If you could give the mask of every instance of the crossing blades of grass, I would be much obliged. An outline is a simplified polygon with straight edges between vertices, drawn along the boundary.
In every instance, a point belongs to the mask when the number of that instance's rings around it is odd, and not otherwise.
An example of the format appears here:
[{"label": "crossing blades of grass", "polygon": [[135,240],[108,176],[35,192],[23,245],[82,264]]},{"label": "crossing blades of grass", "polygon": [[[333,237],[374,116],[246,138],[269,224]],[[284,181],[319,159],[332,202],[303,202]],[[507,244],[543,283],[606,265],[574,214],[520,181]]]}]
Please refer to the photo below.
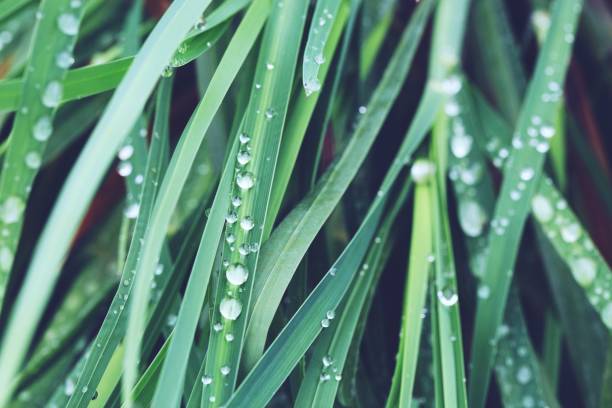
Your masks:
[{"label": "crossing blades of grass", "polygon": [[[287,123],[279,154],[278,170],[275,174],[269,206],[269,212],[264,229],[264,237],[268,238],[273,225],[276,220],[292,174],[295,167],[300,149],[319,99],[320,93],[314,93],[309,96],[304,92],[298,92],[297,99],[293,103]],[[349,9],[344,2],[339,10],[337,15],[333,22],[333,26],[328,38],[324,52],[331,59],[335,52],[341,35],[345,27]],[[322,86],[324,85],[331,63],[320,66],[319,75]]]},{"label": "crossing blades of grass", "polygon": [[238,163],[232,190],[232,201],[227,210],[225,240],[223,251],[224,264],[217,285],[212,320],[215,327],[211,327],[210,338],[206,359],[205,378],[211,381],[202,391],[202,406],[222,406],[233,391],[237,377],[253,285],[257,272],[259,253],[268,205],[290,94],[307,7],[307,1],[297,1],[290,4],[274,4],[264,36],[257,64],[252,93],[240,134],[240,147],[236,159]]},{"label": "crossing blades of grass", "polygon": [[68,0],[60,1],[42,1],[38,13],[43,17],[37,20],[27,68],[21,92],[20,107],[14,122],[0,180],[0,227],[5,231],[0,238],[0,309],[2,303],[22,228],[24,215],[32,184],[40,167],[47,141],[53,132],[53,121],[56,110],[61,101],[62,89],[61,82],[73,60],[72,52],[76,39],[82,14],[81,2],[75,9]]},{"label": "crossing blades of grass", "polygon": [[115,352],[117,346],[124,336],[127,316],[125,307],[132,293],[134,281],[132,273],[142,249],[142,240],[151,214],[158,183],[163,174],[163,162],[167,153],[168,121],[168,114],[172,80],[164,80],[161,84],[157,99],[157,108],[154,129],[155,134],[152,139],[146,171],[144,177],[142,195],[138,197],[136,202],[137,216],[130,246],[123,268],[119,286],[95,340],[96,347],[91,352],[79,376],[77,388],[89,390],[83,393],[74,393],[67,406],[72,407],[82,406],[90,401],[111,357]]},{"label": "crossing blades of grass", "polygon": [[312,18],[305,50],[302,69],[303,73],[302,78],[305,91],[307,95],[317,92],[321,89],[321,83],[319,77],[319,67],[331,59],[331,55],[327,55],[324,53],[328,39],[332,30],[334,20],[338,15],[342,0],[318,0],[316,6],[314,14]]},{"label": "crossing blades of grass", "polygon": [[[381,225],[363,263],[358,267],[359,271],[339,311],[336,315],[334,323],[316,342],[294,406],[299,407],[332,407],[341,381],[349,380],[344,375],[344,370],[349,350],[352,345],[354,336],[361,319],[367,318],[369,308],[364,306],[372,294],[384,265],[384,260],[388,254],[389,237],[396,218],[406,199],[411,183],[407,182]],[[357,350],[360,342],[357,342]]]},{"label": "crossing blades of grass", "polygon": [[[407,27],[382,79],[371,99],[365,112],[360,119],[354,134],[339,159],[326,173],[310,195],[305,198],[284,220],[262,249],[261,267],[255,283],[251,318],[247,332],[247,338],[245,346],[245,367],[252,367],[263,351],[269,328],[283,294],[300,262],[316,235],[339,201],[357,172],[358,168],[365,158],[385,119],[409,69],[417,45],[432,8],[432,1],[424,1],[411,24]],[[386,193],[404,165],[409,162],[412,153],[422,140],[426,131],[421,129],[424,124],[417,120],[413,133],[406,137],[406,141],[392,169],[394,175],[388,177],[381,190],[382,194]],[[435,105],[436,93],[431,93],[432,104]],[[425,108],[423,116],[427,116]]]},{"label": "crossing blades of grass", "polygon": [[[466,86],[457,96],[448,102],[446,111],[449,113],[452,132],[450,147],[450,175],[458,204],[459,223],[464,234],[472,273],[478,279],[484,275],[484,271],[487,247],[487,222],[494,209],[494,195],[492,178],[486,170],[486,164],[484,156],[480,149],[485,147],[485,143],[478,143],[482,131],[476,111]],[[530,342],[516,291],[511,291],[503,325],[498,329],[495,339],[498,348],[495,364],[495,369],[503,400],[508,405],[528,406],[532,403],[558,406],[553,396],[546,392],[546,379],[541,371],[537,357]],[[488,286],[480,285],[477,290],[477,296],[485,298],[491,295]]]},{"label": "crossing blades of grass", "polygon": [[268,349],[227,403],[228,408],[247,406],[257,408],[263,408],[288,376],[297,363],[320,333],[332,324],[338,307],[353,279],[358,267],[362,261],[373,237],[382,214],[388,193],[375,201],[362,225],[344,251]]},{"label": "crossing blades of grass", "polygon": [[[131,56],[100,64],[92,65],[68,71],[62,82],[63,92],[61,96],[62,103],[109,91],[117,87],[133,61],[134,57]],[[182,42],[170,62],[175,67],[183,66],[201,55],[212,47],[227,28],[225,24],[228,20],[242,10],[251,0],[231,0],[221,4],[206,17],[205,22],[197,23],[192,33]],[[0,81],[0,112],[10,112],[18,109],[23,85],[23,79],[12,79]]]},{"label": "crossing blades of grass", "polygon": [[[0,360],[0,382],[10,384],[21,362],[53,288],[75,232],[99,184],[121,143],[135,122],[160,75],[178,45],[209,3],[195,0],[178,0],[171,5],[147,40],[118,88],[66,181],[34,252],[23,287],[15,304],[5,332]],[[6,386],[0,393],[0,405],[10,397],[12,387]],[[47,284],[40,285],[41,280]]]},{"label": "crossing blades of grass", "polygon": [[554,134],[553,120],[570,56],[577,21],[582,5],[581,1],[562,0],[556,2],[553,9],[549,34],[540,54],[518,123],[512,151],[504,170],[504,179],[492,223],[493,228],[489,235],[489,252],[487,256],[487,272],[483,278],[483,283],[491,288],[491,296],[486,299],[479,299],[477,309],[472,347],[472,373],[470,381],[470,405],[478,408],[484,406],[494,354],[490,343],[501,321],[518,248],[523,229],[540,176],[545,153],[549,147],[549,140]]},{"label": "crossing blades of grass", "polygon": [[[587,298],[600,315],[602,321],[608,328],[612,329],[610,318],[612,314],[612,308],[607,301],[605,293],[612,293],[612,274],[605,260],[596,247],[578,218],[573,212],[550,178],[544,175],[541,179],[531,202],[530,208],[535,220],[541,227],[552,246],[569,267],[575,280],[583,290]],[[489,108],[481,97],[474,95],[478,111],[488,140],[475,140],[480,144],[489,146],[487,152],[493,161],[499,163],[500,153],[503,157],[503,149],[509,149],[511,144],[511,130],[496,113]]]}]

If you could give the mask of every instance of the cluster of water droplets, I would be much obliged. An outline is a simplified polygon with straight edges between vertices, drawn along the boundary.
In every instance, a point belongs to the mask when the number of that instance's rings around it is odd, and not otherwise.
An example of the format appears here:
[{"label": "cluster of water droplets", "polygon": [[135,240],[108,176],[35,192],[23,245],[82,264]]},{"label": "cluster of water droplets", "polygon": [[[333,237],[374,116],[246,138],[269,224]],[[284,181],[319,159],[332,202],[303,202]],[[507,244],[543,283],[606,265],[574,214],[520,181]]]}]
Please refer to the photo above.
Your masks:
[{"label": "cluster of water droplets", "polygon": [[[315,64],[319,66],[325,63],[326,59],[323,53],[325,44],[323,40],[319,40],[316,36],[324,27],[327,31],[328,26],[333,22],[334,15],[329,9],[325,8],[320,15],[313,20],[311,28],[311,32],[314,34],[312,44],[310,40],[307,46],[309,52],[305,54],[304,64]],[[321,90],[321,84],[316,76],[312,78],[305,78],[304,83],[305,92],[308,97],[310,95]]]},{"label": "cluster of water droplets", "polygon": [[340,370],[337,366],[335,361],[331,355],[326,355],[321,359],[322,365],[321,372],[318,380],[322,383],[327,382],[332,380],[338,382],[342,380],[342,375]]},{"label": "cluster of water droplets", "polygon": [[590,238],[565,201],[554,188],[552,181],[548,178],[544,178],[541,183],[539,191],[533,198],[531,204],[532,212],[542,226],[543,231],[566,261],[575,280],[586,292],[590,302],[600,313],[604,324],[612,329],[612,276],[607,265],[598,252]]}]

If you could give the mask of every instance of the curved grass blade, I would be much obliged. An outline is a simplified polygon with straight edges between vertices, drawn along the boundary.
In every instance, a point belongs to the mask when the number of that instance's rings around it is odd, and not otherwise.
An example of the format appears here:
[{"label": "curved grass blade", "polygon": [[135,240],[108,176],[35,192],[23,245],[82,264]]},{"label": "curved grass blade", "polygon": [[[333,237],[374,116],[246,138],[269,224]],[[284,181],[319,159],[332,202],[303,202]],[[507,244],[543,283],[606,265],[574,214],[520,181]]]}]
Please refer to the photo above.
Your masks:
[{"label": "curved grass blade", "polygon": [[[258,276],[255,282],[251,318],[247,332],[247,338],[245,346],[245,366],[252,367],[262,354],[269,328],[283,294],[300,262],[316,235],[339,201],[365,159],[399,91],[410,66],[433,3],[426,0],[420,8],[413,21],[405,31],[394,55],[379,85],[372,96],[365,114],[361,117],[355,132],[338,161],[327,171],[311,194],[287,216],[262,249],[262,260]],[[438,92],[429,92],[420,114],[407,137],[405,143],[393,164],[392,173],[388,175],[381,189],[382,194],[386,193],[404,165],[409,162],[411,154],[420,143],[430,125],[425,117],[438,109]]]},{"label": "curved grass blade", "polygon": [[[549,147],[548,139],[553,136],[554,131],[553,122],[560,90],[560,85],[564,80],[578,18],[582,5],[582,1],[560,0],[554,4],[550,30],[537,62],[536,70],[529,87],[526,99],[521,111],[516,133],[516,143],[504,170],[504,179],[493,219],[494,225],[493,230],[489,235],[489,252],[487,256],[487,272],[483,278],[483,283],[491,288],[491,296],[486,299],[479,299],[477,309],[472,347],[472,373],[470,381],[470,405],[478,408],[484,405],[489,382],[494,353],[490,341],[494,336],[502,318],[517,251],[525,220],[529,212],[531,201],[540,178],[545,153]],[[518,190],[520,197],[515,200],[519,183],[525,184],[524,190]]]},{"label": "curved grass blade", "polygon": [[[341,381],[345,381],[345,366],[350,348],[354,346],[354,336],[361,321],[367,318],[369,308],[366,304],[371,297],[389,252],[388,243],[393,224],[406,199],[411,183],[407,182],[403,187],[399,196],[380,227],[364,261],[359,270],[345,301],[337,317],[337,322],[327,330],[325,335],[317,340],[294,406],[299,407],[332,407]],[[359,340],[355,347],[359,348]]]},{"label": "curved grass blade", "polygon": [[61,100],[62,89],[61,82],[73,60],[72,52],[76,39],[81,18],[83,14],[80,2],[75,9],[68,0],[54,1],[46,0],[41,3],[38,13],[44,17],[37,20],[27,68],[21,92],[20,109],[16,115],[10,137],[11,142],[6,153],[0,180],[0,227],[5,231],[0,238],[0,311],[22,228],[24,215],[32,185],[40,167],[47,141],[52,134],[53,118]]},{"label": "curved grass blade", "polygon": [[240,148],[236,159],[239,165],[232,190],[232,201],[227,210],[226,244],[223,249],[224,266],[219,274],[212,318],[215,325],[222,325],[221,330],[211,329],[206,361],[205,376],[213,381],[202,391],[202,406],[218,406],[224,404],[235,386],[243,344],[253,283],[257,274],[257,267],[262,236],[265,223],[275,169],[285,121],[307,6],[307,1],[297,1],[290,4],[274,4],[262,42],[254,80],[260,87],[254,86],[240,135]]},{"label": "curved grass blade", "polygon": [[142,244],[141,240],[144,235],[152,212],[155,195],[157,191],[157,185],[163,174],[162,168],[167,151],[168,117],[172,84],[171,80],[165,79],[161,84],[157,99],[157,109],[153,135],[146,171],[144,177],[142,194],[138,197],[137,205],[138,213],[128,253],[123,268],[119,286],[94,342],[96,346],[91,352],[79,375],[77,389],[87,389],[88,392],[74,394],[68,403],[66,407],[76,407],[83,406],[89,402],[110,360],[126,331],[127,305],[132,293],[134,282],[132,273],[142,250]]},{"label": "curved grass blade", "polygon": [[331,55],[325,55],[326,45],[333,27],[333,21],[338,15],[342,0],[318,0],[311,23],[303,59],[302,74],[303,85],[307,96],[320,90],[321,86],[321,82],[319,78],[319,72],[320,66],[331,59]]},{"label": "curved grass blade", "polygon": [[[75,232],[90,202],[116,151],[136,120],[160,75],[175,49],[207,4],[196,0],[181,0],[173,2],[147,40],[118,88],[66,181],[34,252],[23,287],[15,304],[5,332],[0,360],[0,381],[10,385],[21,362],[53,288]],[[0,405],[10,397],[11,385],[0,390]]]},{"label": "curved grass blade", "polygon": [[[304,93],[299,92],[286,124],[286,130],[281,144],[278,167],[280,171],[276,171],[269,206],[269,212],[264,229],[264,238],[268,237],[276,220],[292,174],[295,166],[302,143],[319,98],[320,93],[315,93],[308,97]],[[348,15],[348,8],[344,6],[340,8],[338,16],[334,20],[334,26],[326,43],[325,55],[334,55]],[[323,64],[319,72],[322,84],[325,80],[331,64]]]},{"label": "curved grass blade", "polygon": [[310,295],[284,328],[227,403],[228,408],[247,406],[255,408],[263,408],[288,376],[303,355],[321,332],[332,324],[335,312],[348,289],[374,235],[383,211],[388,193],[374,201],[368,214],[356,234],[330,269]]}]

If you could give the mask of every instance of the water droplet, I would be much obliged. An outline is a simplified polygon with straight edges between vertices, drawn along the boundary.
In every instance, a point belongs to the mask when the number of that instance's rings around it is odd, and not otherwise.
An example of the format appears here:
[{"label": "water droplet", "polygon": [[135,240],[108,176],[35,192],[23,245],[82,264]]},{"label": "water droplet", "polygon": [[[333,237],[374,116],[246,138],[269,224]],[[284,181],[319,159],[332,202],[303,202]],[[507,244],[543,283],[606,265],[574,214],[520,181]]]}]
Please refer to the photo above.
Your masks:
[{"label": "water droplet", "polygon": [[437,295],[438,299],[442,305],[448,307],[452,306],[456,304],[458,300],[458,295],[454,291],[449,288],[446,289],[437,291]]},{"label": "water droplet", "polygon": [[233,207],[239,207],[242,203],[242,199],[240,197],[236,196],[232,198],[231,202]]},{"label": "water droplet", "polygon": [[226,279],[233,285],[239,286],[243,284],[247,280],[248,276],[248,271],[244,265],[237,263],[229,266],[226,270]]},{"label": "water droplet", "polygon": [[129,176],[132,172],[133,168],[132,164],[128,162],[120,162],[117,168],[117,171],[120,176],[125,177]]},{"label": "water droplet", "polygon": [[551,126],[542,126],[540,129],[540,133],[543,137],[548,139],[553,137],[555,133],[555,128]]},{"label": "water droplet", "polygon": [[554,214],[554,210],[549,200],[545,197],[541,195],[535,195],[532,200],[532,210],[537,219],[543,222],[548,222],[553,219]]},{"label": "water droplet", "polygon": [[335,311],[331,310],[328,310],[326,313],[326,315],[327,319],[332,320],[335,318]]},{"label": "water droplet", "polygon": [[463,158],[467,156],[470,152],[472,148],[473,142],[473,138],[470,136],[463,133],[455,133],[451,139],[450,143],[451,145],[451,150],[454,156],[458,158]]},{"label": "water droplet", "polygon": [[57,66],[62,69],[67,69],[73,65],[75,61],[74,57],[73,56],[69,51],[62,51],[56,55],[56,60],[55,58],[56,64]]},{"label": "water droplet", "polygon": [[461,227],[465,234],[471,237],[476,237],[481,235],[488,218],[482,207],[476,201],[468,200],[462,200],[459,205],[459,220]]},{"label": "water droplet", "polygon": [[72,36],[76,35],[78,32],[79,24],[79,20],[75,15],[68,13],[62,13],[58,18],[58,25],[61,32],[67,35]]},{"label": "water droplet", "polygon": [[265,111],[265,116],[267,120],[271,120],[276,114],[276,112],[271,108],[270,108]]},{"label": "water droplet", "polygon": [[230,333],[227,333],[225,336],[225,340],[228,342],[232,342],[234,339],[234,335]]},{"label": "water droplet", "polygon": [[576,281],[582,286],[588,286],[592,283],[595,278],[597,270],[596,264],[591,258],[582,257],[571,261],[570,265],[572,273]]},{"label": "water droplet", "polygon": [[140,206],[138,203],[132,203],[125,208],[124,212],[124,216],[128,219],[135,219],[137,218],[139,214]]},{"label": "water droplet", "polygon": [[9,271],[12,265],[14,257],[12,251],[7,247],[2,247],[0,250],[0,269],[4,271]]},{"label": "water droplet", "polygon": [[485,285],[480,285],[478,288],[477,293],[478,297],[482,299],[487,299],[490,295],[490,290],[489,286]]},{"label": "water droplet", "polygon": [[520,175],[521,180],[526,181],[527,181],[531,180],[534,176],[535,172],[534,172],[533,168],[528,167],[521,170]]},{"label": "water droplet", "polygon": [[51,135],[53,130],[52,127],[52,122],[50,118],[46,116],[44,116],[37,121],[33,128],[33,137],[37,140],[42,142],[48,140]]},{"label": "water droplet", "polygon": [[218,332],[222,330],[223,329],[223,325],[220,323],[218,322],[213,325],[213,330],[216,332]]},{"label": "water droplet", "polygon": [[274,69],[274,65],[273,64],[268,62],[266,65],[266,69],[268,70],[272,70]]},{"label": "water droplet", "polygon": [[326,368],[332,365],[333,364],[333,360],[331,356],[324,356],[322,359],[322,363],[325,368]]},{"label": "water droplet", "polygon": [[223,376],[227,376],[230,372],[231,370],[229,366],[224,366],[220,368],[220,371]]},{"label": "water droplet", "polygon": [[204,376],[203,376],[201,380],[204,386],[205,385],[210,385],[212,382],[212,377],[206,375]]},{"label": "water droplet", "polygon": [[51,81],[46,87],[42,96],[42,101],[43,105],[49,108],[54,108],[58,107],[62,99],[63,93],[63,88],[60,82],[56,81]]},{"label": "water droplet", "polygon": [[524,365],[519,368],[517,372],[516,377],[517,381],[521,384],[526,384],[531,380],[532,376],[532,374],[530,368]]},{"label": "water droplet", "polygon": [[322,328],[328,328],[330,324],[330,322],[327,318],[323,318],[325,319],[322,319],[320,323]]},{"label": "water droplet", "polygon": [[304,82],[304,87],[306,95],[306,96],[310,96],[313,93],[320,91],[321,87],[321,85],[318,79],[316,78],[311,78]]},{"label": "water droplet", "polygon": [[1,218],[3,222],[7,224],[11,224],[16,222],[20,220],[23,212],[25,208],[25,205],[22,199],[16,196],[11,196],[6,199],[1,208]]},{"label": "water droplet", "polygon": [[242,172],[237,175],[236,184],[243,190],[247,190],[253,187],[254,183],[254,177],[252,173],[248,172]]},{"label": "water droplet", "polygon": [[64,387],[64,393],[68,396],[70,396],[74,394],[76,384],[74,382],[71,378],[69,378],[65,380]]},{"label": "water droplet", "polygon": [[37,152],[30,152],[26,154],[25,159],[26,166],[32,169],[38,169],[41,165],[42,161],[39,153]]},{"label": "water droplet", "polygon": [[243,230],[248,232],[249,231],[253,229],[255,225],[253,219],[250,217],[246,217],[240,220],[240,226]]},{"label": "water droplet", "polygon": [[237,158],[238,163],[243,166],[250,162],[251,158],[251,154],[247,151],[242,151],[238,153]]},{"label": "water droplet", "polygon": [[430,178],[434,174],[435,170],[435,166],[430,160],[423,159],[416,160],[411,169],[411,177],[416,183],[420,183],[424,182]]},{"label": "water droplet", "polygon": [[127,160],[132,157],[134,150],[133,146],[128,144],[124,146],[119,150],[118,154],[118,158],[121,160]]},{"label": "water droplet", "polygon": [[226,216],[226,222],[231,225],[235,223],[236,222],[238,218],[236,214],[237,213],[231,212]]},{"label": "water droplet", "polygon": [[249,142],[250,141],[250,137],[246,134],[245,133],[241,133],[239,136],[239,140],[241,144],[245,144]]},{"label": "water droplet", "polygon": [[325,58],[322,54],[318,54],[314,56],[314,62],[318,65],[323,65],[321,64],[325,63]]},{"label": "water droplet", "polygon": [[220,312],[223,317],[229,320],[236,320],[240,316],[242,309],[242,305],[238,299],[225,298],[221,300],[219,307]]},{"label": "water droplet", "polygon": [[581,229],[579,225],[574,223],[563,226],[561,229],[561,236],[564,241],[568,243],[572,243],[576,242],[581,235]]}]

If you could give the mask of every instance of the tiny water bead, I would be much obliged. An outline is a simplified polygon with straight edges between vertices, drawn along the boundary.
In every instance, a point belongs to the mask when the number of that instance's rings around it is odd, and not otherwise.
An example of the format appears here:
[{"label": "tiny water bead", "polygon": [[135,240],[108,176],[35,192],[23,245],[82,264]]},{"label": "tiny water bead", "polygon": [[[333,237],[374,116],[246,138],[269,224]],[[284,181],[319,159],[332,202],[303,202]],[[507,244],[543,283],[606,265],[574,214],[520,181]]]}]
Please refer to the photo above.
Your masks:
[{"label": "tiny water bead", "polygon": [[11,267],[14,259],[13,252],[7,247],[2,247],[0,250],[0,269],[4,271],[8,271]]},{"label": "tiny water bead", "polygon": [[516,374],[516,378],[519,383],[524,385],[525,384],[526,384],[531,380],[532,376],[531,370],[528,366],[524,365],[519,368]]},{"label": "tiny water bead", "polygon": [[455,305],[458,301],[458,296],[456,292],[449,288],[445,288],[447,289],[439,290],[437,294],[438,299],[443,306],[448,307]]},{"label": "tiny water bead", "polygon": [[477,296],[482,299],[487,299],[490,295],[490,290],[489,286],[485,285],[480,285],[478,288],[477,292]]},{"label": "tiny water bead", "polygon": [[135,219],[138,217],[140,209],[140,205],[137,203],[132,203],[125,208],[124,212],[124,216],[128,219]]},{"label": "tiny water bead", "polygon": [[241,133],[239,136],[239,140],[241,144],[245,144],[249,142],[251,137],[244,133]]},{"label": "tiny water bead", "polygon": [[56,65],[60,68],[64,69],[68,69],[70,67],[74,64],[75,60],[72,54],[68,51],[62,51],[56,55],[55,62],[56,60]]},{"label": "tiny water bead", "polygon": [[465,133],[455,133],[452,137],[450,141],[451,151],[455,157],[459,158],[463,158],[467,156],[470,152],[472,148],[473,142],[473,138]]},{"label": "tiny water bead", "polygon": [[333,364],[333,360],[331,356],[326,355],[326,356],[323,357],[322,360],[323,367],[327,368]]},{"label": "tiny water bead", "polygon": [[305,81],[304,86],[306,96],[309,96],[314,93],[320,91],[321,87],[321,85],[318,79],[316,78],[312,78]]},{"label": "tiny water bead", "polygon": [[244,265],[237,263],[229,266],[226,271],[226,280],[233,285],[239,286],[243,284],[248,278],[248,271]]},{"label": "tiny water bead", "polygon": [[543,222],[548,222],[552,220],[554,216],[554,209],[551,204],[549,200],[545,197],[538,194],[533,197],[532,202],[532,210],[537,219]]},{"label": "tiny water bead", "polygon": [[435,165],[430,161],[426,159],[417,159],[411,169],[411,176],[413,180],[417,183],[421,183],[427,181],[435,172]]},{"label": "tiny water bead", "polygon": [[239,164],[243,166],[247,164],[251,161],[251,154],[247,151],[240,151],[237,156],[237,160]]},{"label": "tiny water bead", "polygon": [[226,216],[226,223],[230,225],[235,224],[238,219],[237,213],[231,212]]},{"label": "tiny water bead", "polygon": [[529,181],[534,177],[535,173],[534,169],[530,167],[528,167],[521,170],[520,175],[521,180],[525,181]]},{"label": "tiny water bead", "polygon": [[254,184],[254,177],[252,173],[248,172],[242,172],[237,175],[236,182],[240,189],[244,190],[248,190],[252,188]]},{"label": "tiny water bead", "polygon": [[40,154],[37,152],[30,152],[26,154],[25,159],[26,166],[32,169],[37,169],[41,166],[42,160]]},{"label": "tiny water bead", "polygon": [[202,377],[201,380],[204,386],[205,385],[210,385],[212,382],[212,377],[206,375]]},{"label": "tiny water bead", "polygon": [[61,32],[67,35],[72,36],[77,35],[79,27],[79,22],[78,18],[74,15],[70,13],[62,13],[58,18],[58,26]]},{"label": "tiny water bead", "polygon": [[43,105],[49,108],[55,108],[59,106],[62,99],[63,93],[63,89],[62,84],[58,81],[51,81],[46,87],[43,93],[42,97],[42,101]]},{"label": "tiny water bead", "polygon": [[471,237],[476,237],[481,235],[487,222],[488,218],[483,208],[478,202],[471,200],[462,200],[459,204],[459,210],[458,212],[460,225],[465,234]]},{"label": "tiny water bead", "polygon": [[132,172],[133,171],[133,167],[131,163],[127,162],[122,162],[117,166],[117,171],[120,176],[125,177],[129,176]]},{"label": "tiny water bead", "polygon": [[225,335],[225,340],[228,342],[232,342],[234,339],[234,335],[230,333],[229,333]]},{"label": "tiny water bead", "polygon": [[232,198],[231,202],[232,206],[237,208],[238,207],[242,204],[242,199],[240,197],[236,196]]},{"label": "tiny water bead", "polygon": [[242,229],[247,232],[253,229],[255,225],[253,219],[250,217],[246,217],[242,219],[241,218],[240,225],[241,229]]},{"label": "tiny water bead", "polygon": [[231,370],[229,366],[224,366],[220,368],[220,371],[223,376],[227,376],[230,372]]},{"label": "tiny water bead", "polygon": [[582,257],[572,261],[570,265],[571,271],[576,281],[582,286],[589,286],[594,280],[596,276],[597,270],[596,264],[591,258]]},{"label": "tiny water bead", "polygon": [[580,238],[581,234],[581,229],[579,225],[575,223],[564,225],[561,229],[561,236],[564,241],[568,243],[574,243]]},{"label": "tiny water bead", "polygon": [[7,224],[11,224],[16,222],[20,220],[22,215],[25,208],[25,205],[22,199],[16,196],[9,196],[5,201],[0,209],[1,218],[3,222]]},{"label": "tiny water bead", "polygon": [[127,160],[133,156],[134,150],[133,146],[128,144],[124,146],[119,150],[118,154],[118,158],[121,160]]},{"label": "tiny water bead", "polygon": [[221,300],[219,307],[220,312],[223,317],[229,320],[236,320],[240,316],[242,309],[242,305],[239,300],[229,298],[225,298]]}]

